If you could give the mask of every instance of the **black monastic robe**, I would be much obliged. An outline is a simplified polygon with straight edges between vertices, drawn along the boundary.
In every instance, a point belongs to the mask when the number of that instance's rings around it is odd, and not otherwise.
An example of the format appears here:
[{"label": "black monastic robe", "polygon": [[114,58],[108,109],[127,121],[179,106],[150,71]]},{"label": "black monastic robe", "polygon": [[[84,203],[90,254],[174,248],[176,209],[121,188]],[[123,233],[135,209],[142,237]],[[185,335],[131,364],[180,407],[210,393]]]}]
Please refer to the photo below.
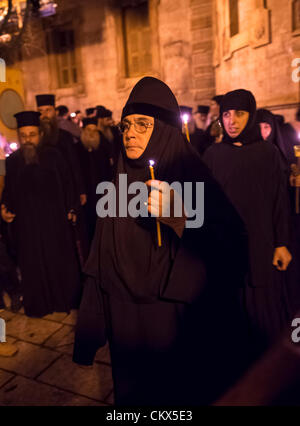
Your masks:
[{"label": "black monastic robe", "polygon": [[16,216],[12,224],[16,241],[17,261],[21,271],[24,299],[25,313],[30,316],[40,317],[53,312],[68,312],[79,305],[80,289],[78,265],[71,236],[70,225],[67,218],[67,214],[71,207],[74,192],[68,168],[60,153],[52,147],[39,147],[38,152],[38,164],[26,165],[21,149],[17,151],[7,158],[7,169],[6,182],[3,197],[3,202],[9,211],[13,212]]}]

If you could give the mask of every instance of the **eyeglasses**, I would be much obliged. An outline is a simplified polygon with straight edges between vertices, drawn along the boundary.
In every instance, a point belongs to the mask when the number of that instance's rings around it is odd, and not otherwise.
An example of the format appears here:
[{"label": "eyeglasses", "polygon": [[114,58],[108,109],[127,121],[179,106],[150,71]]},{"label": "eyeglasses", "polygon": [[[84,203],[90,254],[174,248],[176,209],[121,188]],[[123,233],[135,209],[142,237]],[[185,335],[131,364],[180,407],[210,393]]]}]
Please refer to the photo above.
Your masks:
[{"label": "eyeglasses", "polygon": [[148,130],[147,129],[152,127],[153,125],[152,123],[145,121],[135,120],[137,121],[130,122],[126,120],[119,123],[118,127],[121,133],[125,133],[128,132],[132,124],[133,124],[135,130],[139,133],[144,133]]}]

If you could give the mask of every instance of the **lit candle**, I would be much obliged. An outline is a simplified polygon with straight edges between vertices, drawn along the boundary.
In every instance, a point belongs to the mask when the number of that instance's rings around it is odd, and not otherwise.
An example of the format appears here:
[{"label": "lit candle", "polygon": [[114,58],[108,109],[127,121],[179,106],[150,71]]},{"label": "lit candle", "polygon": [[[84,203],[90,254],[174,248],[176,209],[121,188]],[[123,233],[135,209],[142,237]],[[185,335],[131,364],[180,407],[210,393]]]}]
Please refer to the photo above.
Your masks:
[{"label": "lit candle", "polygon": [[[158,247],[159,246],[160,248],[162,244],[161,239],[161,234],[160,223],[157,218],[156,220],[157,234]],[[153,160],[149,160],[149,168],[152,181],[153,180],[155,180],[154,170],[153,165],[154,165],[154,161]]]},{"label": "lit candle", "polygon": [[184,124],[186,136],[188,141],[190,142],[190,139],[188,127],[189,115],[187,114],[183,114],[182,116],[182,120]]},{"label": "lit candle", "polygon": [[[294,152],[295,156],[297,159],[297,167],[296,167],[294,172],[295,178],[298,176],[300,169],[300,145],[294,145]],[[299,214],[300,210],[299,209],[299,187],[296,187],[295,190],[295,210],[296,214]]]}]

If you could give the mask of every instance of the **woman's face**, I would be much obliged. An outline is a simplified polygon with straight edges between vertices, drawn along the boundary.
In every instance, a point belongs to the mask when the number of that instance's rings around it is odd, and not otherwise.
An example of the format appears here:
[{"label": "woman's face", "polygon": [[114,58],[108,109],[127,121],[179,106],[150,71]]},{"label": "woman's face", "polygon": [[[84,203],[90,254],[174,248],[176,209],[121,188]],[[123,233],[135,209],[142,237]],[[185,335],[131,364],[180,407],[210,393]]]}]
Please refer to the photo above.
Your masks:
[{"label": "woman's face", "polygon": [[271,125],[265,122],[261,122],[263,123],[259,123],[260,127],[261,135],[263,139],[263,140],[267,140],[272,131],[272,129]]},{"label": "woman's face", "polygon": [[222,117],[225,129],[227,133],[231,138],[235,138],[239,136],[246,126],[249,118],[249,112],[241,110],[227,110],[229,111],[224,111]]},{"label": "woman's face", "polygon": [[148,144],[154,128],[154,118],[149,116],[137,114],[133,114],[125,117],[122,121],[121,125],[123,133],[123,142],[125,149],[127,157],[131,159],[138,159],[142,155],[146,148]]}]

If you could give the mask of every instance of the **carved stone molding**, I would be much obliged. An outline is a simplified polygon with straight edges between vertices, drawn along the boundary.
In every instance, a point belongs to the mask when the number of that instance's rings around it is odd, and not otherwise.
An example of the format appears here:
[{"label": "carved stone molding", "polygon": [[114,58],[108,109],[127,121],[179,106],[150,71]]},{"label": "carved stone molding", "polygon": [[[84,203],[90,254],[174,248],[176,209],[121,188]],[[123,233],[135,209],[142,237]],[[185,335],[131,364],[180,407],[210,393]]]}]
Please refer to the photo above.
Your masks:
[{"label": "carved stone molding", "polygon": [[256,48],[270,43],[270,11],[264,8],[257,8],[253,13],[251,19],[251,24],[249,30],[249,43],[252,48]]}]

